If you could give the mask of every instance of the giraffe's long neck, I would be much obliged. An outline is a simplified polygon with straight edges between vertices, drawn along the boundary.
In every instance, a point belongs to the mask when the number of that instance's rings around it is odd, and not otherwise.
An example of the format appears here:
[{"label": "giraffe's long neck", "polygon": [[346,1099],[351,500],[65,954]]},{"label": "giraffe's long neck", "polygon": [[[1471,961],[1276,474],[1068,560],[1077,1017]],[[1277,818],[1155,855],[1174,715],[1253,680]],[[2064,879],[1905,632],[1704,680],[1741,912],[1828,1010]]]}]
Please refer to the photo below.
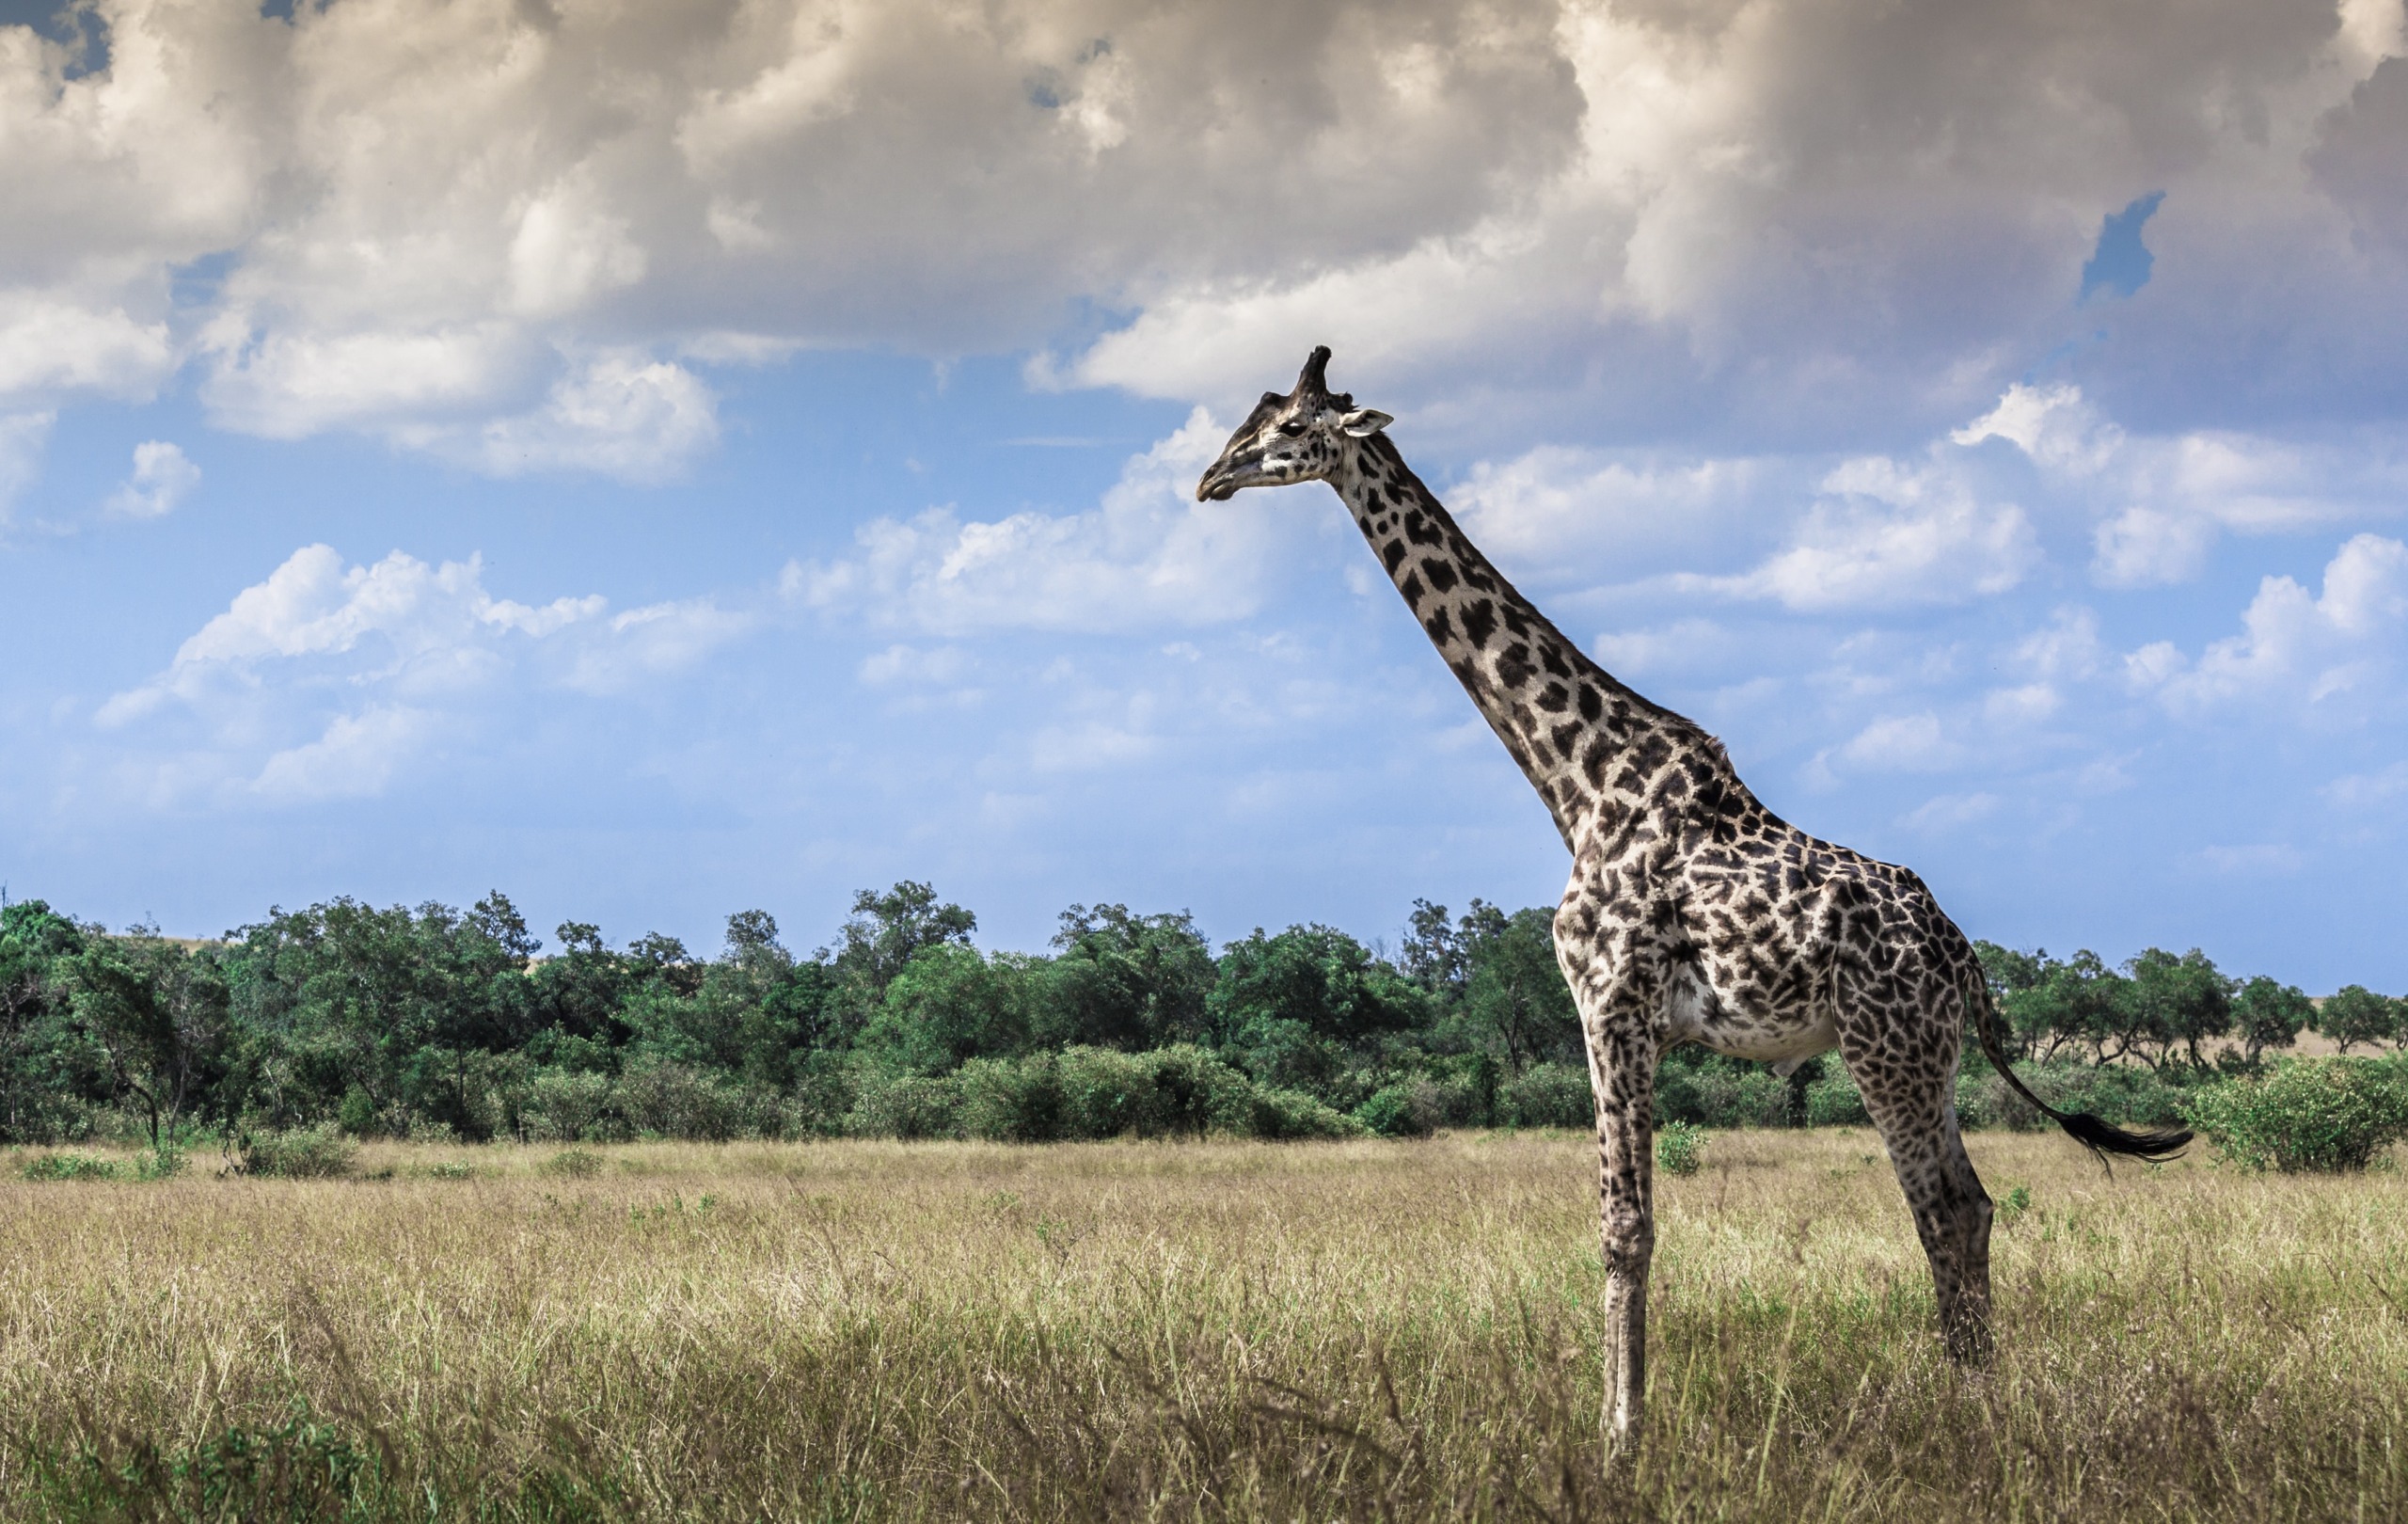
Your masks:
[{"label": "giraffe's long neck", "polygon": [[1584,833],[1639,808],[1648,780],[1700,734],[1688,722],[1647,701],[1588,659],[1495,568],[1382,434],[1358,442],[1329,480],[1430,639],[1547,806],[1569,849],[1579,853]]}]

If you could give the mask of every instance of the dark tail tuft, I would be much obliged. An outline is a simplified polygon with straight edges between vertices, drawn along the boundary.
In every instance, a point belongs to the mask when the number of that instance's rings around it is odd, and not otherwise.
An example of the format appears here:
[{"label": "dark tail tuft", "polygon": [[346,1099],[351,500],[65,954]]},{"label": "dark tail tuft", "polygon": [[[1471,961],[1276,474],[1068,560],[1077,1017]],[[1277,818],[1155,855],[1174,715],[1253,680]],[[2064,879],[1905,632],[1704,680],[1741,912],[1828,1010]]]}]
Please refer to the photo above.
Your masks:
[{"label": "dark tail tuft", "polygon": [[2194,1133],[2185,1129],[2136,1132],[2119,1128],[2090,1113],[2069,1114],[2059,1111],[2036,1096],[2014,1072],[2002,1047],[1999,1018],[1976,960],[1963,995],[1973,1014],[1979,1041],[1997,1072],[2025,1100],[2059,1124],[2071,1136],[2085,1147],[2105,1167],[2112,1168],[2112,1156],[2134,1157],[2157,1163],[2178,1154],[2194,1139]]},{"label": "dark tail tuft", "polygon": [[2102,1157],[2110,1154],[2135,1157],[2156,1163],[2178,1155],[2194,1139],[2194,1134],[2186,1129],[2136,1132],[2119,1128],[2089,1113],[2066,1114],[2050,1112],[2070,1136]]}]

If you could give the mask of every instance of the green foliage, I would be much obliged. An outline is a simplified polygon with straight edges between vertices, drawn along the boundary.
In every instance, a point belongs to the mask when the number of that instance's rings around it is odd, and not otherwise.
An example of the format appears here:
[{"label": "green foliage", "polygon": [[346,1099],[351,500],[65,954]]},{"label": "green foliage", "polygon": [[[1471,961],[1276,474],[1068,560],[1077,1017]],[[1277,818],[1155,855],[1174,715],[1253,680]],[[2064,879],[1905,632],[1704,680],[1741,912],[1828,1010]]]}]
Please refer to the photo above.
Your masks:
[{"label": "green foliage", "polygon": [[1805,1119],[1808,1126],[1861,1126],[1871,1124],[1861,1094],[1853,1078],[1842,1066],[1828,1065],[1823,1075],[1808,1085],[1805,1091]]},{"label": "green foliage", "polygon": [[571,1179],[590,1179],[598,1175],[604,1166],[600,1155],[584,1149],[572,1148],[557,1151],[540,1167],[547,1173]]},{"label": "green foliage", "polygon": [[113,1161],[78,1153],[68,1152],[40,1155],[26,1162],[20,1169],[23,1179],[35,1182],[113,1180],[119,1177],[119,1167]]},{"label": "green foliage", "polygon": [[1686,1176],[1697,1173],[1703,1167],[1703,1153],[1709,1138],[1704,1130],[1687,1122],[1673,1121],[1658,1126],[1656,1135],[1656,1165],[1669,1174]]},{"label": "green foliage", "polygon": [[356,1156],[356,1147],[331,1125],[323,1124],[308,1128],[244,1135],[237,1141],[235,1155],[238,1172],[253,1176],[288,1179],[341,1177],[352,1173]]},{"label": "green foliage", "polygon": [[1596,1121],[1592,1087],[1587,1069],[1565,1063],[1545,1063],[1532,1066],[1500,1087],[1499,1103],[1503,1121],[1513,1126],[1592,1129]]},{"label": "green foliage", "polygon": [[133,1162],[135,1178],[142,1181],[162,1181],[175,1178],[184,1173],[188,1165],[187,1154],[182,1150],[170,1145],[141,1151]]},{"label": "green foliage", "polygon": [[[996,1137],[1424,1135],[1441,1127],[1590,1127],[1593,1120],[1580,1023],[1554,954],[1551,912],[1472,902],[1463,915],[1417,900],[1395,959],[1325,925],[1257,930],[1215,952],[1187,913],[1140,914],[1120,904],[1071,905],[1044,954],[985,951],[971,944],[977,918],[919,881],[858,893],[832,947],[799,957],[766,910],[737,912],[715,956],[651,932],[614,948],[592,923],[562,921],[550,957],[508,897],[379,908],[344,897],[267,916],[215,944],[177,944],[144,927],[111,935],[29,901],[0,908],[0,1141],[46,1145],[144,1139],[159,1156],[214,1131],[548,1143],[835,1135]],[[2221,1074],[2253,1072],[2313,1020],[2351,1046],[2400,1038],[2400,1004],[2354,986],[2323,1005],[2270,979],[2230,980],[2200,953],[2147,950],[2115,969],[2088,950],[2066,959],[1978,945],[2020,1072],[2057,1103],[2128,1123],[2173,1121],[2188,1090]],[[1716,1129],[1864,1123],[1863,1102],[1833,1056],[1814,1057],[1785,1075],[1689,1046],[1664,1056],[1656,1086],[1657,1119]],[[2044,1119],[1969,1047],[1955,1100],[1965,1126],[2039,1127]]]},{"label": "green foliage", "polygon": [[1354,1119],[1373,1135],[1390,1137],[1426,1137],[1435,1131],[1440,1119],[1427,1081],[1416,1083],[1392,1084],[1377,1090],[1353,1111]]},{"label": "green foliage", "polygon": [[2285,985],[2260,975],[2243,981],[2233,997],[2233,1015],[2237,1032],[2242,1041],[2244,1065],[2255,1068],[2265,1050],[2291,1048],[2300,1031],[2311,1024],[2317,1013],[2314,1004],[2298,987]]},{"label": "green foliage", "polygon": [[2226,1080],[2193,1093],[2184,1109],[2189,1122],[2212,1139],[2226,1158],[2250,1168],[2293,1171],[2342,1172],[2366,1168],[2374,1157],[2408,1134],[2408,1070],[2400,1062],[2338,1058],[2284,1061],[2265,1075]]},{"label": "green foliage", "polygon": [[1302,1091],[1275,1087],[1255,1087],[1246,1095],[1243,1111],[1243,1126],[1231,1130],[1267,1140],[1335,1139],[1363,1135],[1365,1129],[1358,1121]]},{"label": "green foliage", "polygon": [[2397,1040],[2400,1035],[2402,1002],[2392,1000],[2355,984],[2347,986],[2324,1001],[2315,1014],[2315,1026],[2345,1055],[2353,1045],[2373,1045]]},{"label": "green foliage", "polygon": [[846,1130],[853,1135],[907,1139],[954,1136],[960,1100],[959,1086],[955,1076],[927,1076],[905,1072],[874,1070],[864,1074],[856,1089],[853,1103],[847,1118]]}]

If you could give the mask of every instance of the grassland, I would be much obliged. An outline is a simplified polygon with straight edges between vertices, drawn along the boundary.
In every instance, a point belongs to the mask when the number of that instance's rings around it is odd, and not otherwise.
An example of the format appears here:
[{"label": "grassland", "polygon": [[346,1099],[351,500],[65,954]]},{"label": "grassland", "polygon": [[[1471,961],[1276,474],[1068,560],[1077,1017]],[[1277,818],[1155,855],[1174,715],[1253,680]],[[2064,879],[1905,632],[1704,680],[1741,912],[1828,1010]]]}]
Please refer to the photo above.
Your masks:
[{"label": "grassland", "polygon": [[554,1150],[372,1148],[361,1164],[389,1180],[18,1183],[0,1190],[0,1516],[916,1518],[2376,1519],[2408,1517],[2408,1221],[2399,1172],[2338,1179],[2240,1176],[2193,1161],[2104,1176],[2059,1138],[1981,1135],[1973,1150],[1995,1196],[2029,1192],[1995,1236],[2001,1358],[1986,1373],[1956,1371],[1936,1353],[1929,1287],[1903,1205],[1868,1133],[1724,1134],[1699,1175],[1661,1182],[1651,1414],[1636,1472],[1600,1481],[1592,1165],[1585,1139],[1521,1135],[1336,1145],[635,1145],[601,1150],[597,1174],[547,1173]]}]

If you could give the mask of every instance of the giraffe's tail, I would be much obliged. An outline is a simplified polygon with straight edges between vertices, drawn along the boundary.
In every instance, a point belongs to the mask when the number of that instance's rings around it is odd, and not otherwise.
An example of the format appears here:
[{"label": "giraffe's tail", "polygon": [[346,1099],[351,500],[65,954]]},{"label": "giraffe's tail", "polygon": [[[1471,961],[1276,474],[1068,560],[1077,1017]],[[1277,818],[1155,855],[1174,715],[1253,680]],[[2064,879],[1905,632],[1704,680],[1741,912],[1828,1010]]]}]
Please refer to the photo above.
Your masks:
[{"label": "giraffe's tail", "polygon": [[1981,1047],[1995,1069],[2016,1091],[2108,1166],[2115,1155],[2160,1161],[2178,1155],[2193,1139],[2194,1134],[2186,1129],[2134,1131],[2117,1127],[2090,1113],[2066,1113],[2052,1106],[2036,1095],[2014,1071],[2004,1051],[2000,1017],[1976,960],[1964,996],[1972,1010]]}]

